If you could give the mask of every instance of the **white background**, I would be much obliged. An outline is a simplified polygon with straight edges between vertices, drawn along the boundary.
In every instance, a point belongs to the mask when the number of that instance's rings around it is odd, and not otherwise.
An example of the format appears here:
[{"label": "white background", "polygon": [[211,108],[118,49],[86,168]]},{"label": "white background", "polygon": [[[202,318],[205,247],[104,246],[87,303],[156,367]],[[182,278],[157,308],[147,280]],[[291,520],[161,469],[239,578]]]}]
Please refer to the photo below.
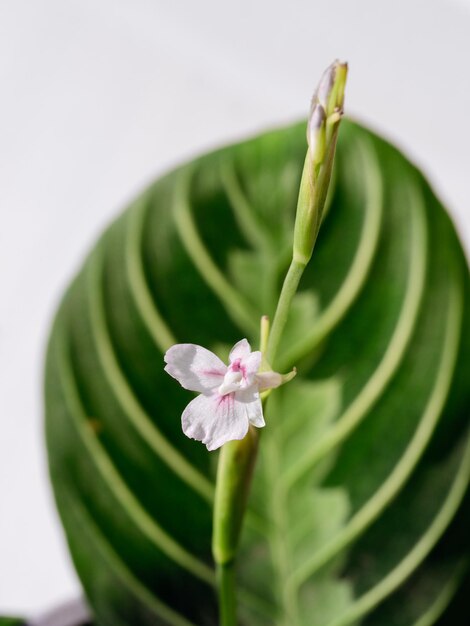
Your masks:
[{"label": "white background", "polygon": [[59,296],[96,236],[113,216],[156,175],[180,161],[221,143],[305,116],[313,88],[323,68],[336,57],[350,61],[346,109],[397,142],[423,168],[455,218],[468,249],[470,245],[469,191],[470,177],[470,2],[466,0],[341,0],[317,2],[313,0],[236,0],[0,0],[0,539],[0,612],[12,611],[30,615],[77,593],[79,588],[67,555],[48,484],[42,429],[41,370],[48,326]]}]

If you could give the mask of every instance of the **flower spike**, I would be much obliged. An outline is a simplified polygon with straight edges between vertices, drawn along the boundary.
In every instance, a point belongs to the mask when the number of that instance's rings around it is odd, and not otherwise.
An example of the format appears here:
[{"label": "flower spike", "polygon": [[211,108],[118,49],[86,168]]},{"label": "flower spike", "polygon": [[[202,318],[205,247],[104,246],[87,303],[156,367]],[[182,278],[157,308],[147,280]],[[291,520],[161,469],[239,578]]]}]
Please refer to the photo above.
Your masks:
[{"label": "flower spike", "polygon": [[308,148],[300,188],[294,236],[294,259],[300,263],[306,265],[311,257],[321,222],[323,210],[331,176],[339,126],[343,115],[345,86],[347,75],[347,64],[337,60],[325,70],[312,99],[307,127],[307,138]]}]

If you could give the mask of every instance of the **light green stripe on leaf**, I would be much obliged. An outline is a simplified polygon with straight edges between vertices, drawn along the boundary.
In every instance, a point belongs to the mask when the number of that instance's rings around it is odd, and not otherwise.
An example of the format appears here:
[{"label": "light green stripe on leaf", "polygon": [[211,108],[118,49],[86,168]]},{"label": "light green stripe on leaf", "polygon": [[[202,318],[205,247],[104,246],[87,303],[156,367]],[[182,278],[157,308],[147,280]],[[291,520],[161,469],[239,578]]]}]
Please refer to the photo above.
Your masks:
[{"label": "light green stripe on leaf", "polygon": [[449,525],[458,509],[466,492],[470,477],[470,436],[468,436],[461,462],[451,487],[442,507],[427,530],[411,551],[407,555],[385,578],[355,601],[343,615],[332,621],[325,626],[348,626],[364,616],[372,610],[382,601],[399,587],[421,564],[437,543]]},{"label": "light green stripe on leaf", "polygon": [[244,236],[254,249],[258,249],[272,254],[273,243],[270,238],[268,229],[266,229],[250,205],[245,195],[242,190],[235,171],[233,161],[224,160],[220,165],[222,185],[227,195],[238,225]]},{"label": "light green stripe on leaf", "polygon": [[460,563],[451,577],[437,595],[431,605],[412,626],[433,626],[443,614],[454,598],[459,588],[460,584],[469,564],[465,561]]},{"label": "light green stripe on leaf", "polygon": [[104,448],[90,426],[80,398],[69,360],[64,336],[57,336],[58,350],[57,358],[59,379],[72,422],[90,457],[112,494],[120,504],[123,512],[150,541],[169,558],[186,570],[210,585],[214,585],[214,574],[212,569],[182,547],[177,541],[161,528],[143,508],[133,492],[129,489]]},{"label": "light green stripe on leaf", "polygon": [[404,356],[417,320],[421,301],[423,296],[425,283],[427,251],[427,226],[422,194],[419,188],[407,182],[406,186],[408,203],[414,210],[410,211],[411,216],[410,251],[411,256],[408,271],[406,292],[397,323],[382,359],[362,389],[324,437],[293,465],[284,477],[287,486],[292,487],[301,477],[345,439],[361,422],[383,393],[397,371]]},{"label": "light green stripe on leaf", "polygon": [[94,548],[108,564],[114,575],[129,592],[133,596],[144,605],[148,611],[154,614],[155,619],[163,619],[169,626],[197,626],[176,611],[167,605],[152,592],[147,589],[129,569],[105,538],[86,510],[77,498],[71,498],[64,489],[63,498],[69,514],[73,515],[77,524],[85,534],[91,535]]},{"label": "light green stripe on leaf", "polygon": [[462,326],[463,302],[459,288],[453,283],[450,295],[444,340],[435,383],[415,433],[401,458],[391,473],[376,492],[349,521],[336,537],[326,544],[300,567],[286,584],[296,589],[361,534],[374,522],[400,491],[411,475],[426,449],[444,408],[450,389],[457,361]]},{"label": "light green stripe on leaf", "polygon": [[225,309],[229,318],[245,333],[251,336],[256,336],[258,332],[259,316],[245,300],[237,290],[233,288],[227,279],[213,261],[199,234],[191,213],[189,193],[189,182],[190,174],[187,169],[181,176],[175,190],[173,212],[177,230],[186,251],[205,282],[217,296]]},{"label": "light green stripe on leaf", "polygon": [[125,258],[129,289],[141,317],[146,327],[159,349],[164,352],[177,342],[170,329],[158,310],[147,284],[142,259],[142,237],[148,205],[148,201],[145,196],[129,213],[125,245]]},{"label": "light green stripe on leaf", "polygon": [[118,401],[129,421],[150,447],[173,472],[205,499],[210,503],[213,499],[213,486],[210,481],[188,462],[180,452],[164,437],[145,411],[134,394],[122,370],[116,357],[106,324],[102,291],[103,267],[100,247],[96,247],[88,269],[88,278],[89,310],[93,336],[99,360],[106,378],[115,397]]}]

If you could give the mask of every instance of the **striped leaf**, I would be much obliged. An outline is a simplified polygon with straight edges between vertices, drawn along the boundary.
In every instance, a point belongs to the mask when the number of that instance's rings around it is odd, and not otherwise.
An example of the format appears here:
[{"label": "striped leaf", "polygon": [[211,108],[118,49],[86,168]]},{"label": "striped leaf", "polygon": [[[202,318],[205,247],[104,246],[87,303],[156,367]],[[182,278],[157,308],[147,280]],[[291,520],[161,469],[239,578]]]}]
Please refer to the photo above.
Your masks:
[{"label": "striped leaf", "polygon": [[[418,171],[393,147],[356,124],[345,120],[341,129],[334,181],[317,246],[296,297],[275,368],[284,371],[297,364],[298,379],[270,396],[237,569],[240,618],[245,626],[432,625],[452,610],[454,626],[466,624],[465,613],[451,608],[466,570],[468,508],[463,503],[470,471],[470,445],[466,431],[469,400],[469,274],[458,239],[446,213]],[[172,343],[199,343],[226,357],[228,347],[245,335],[255,346],[260,315],[273,312],[290,254],[295,204],[305,150],[304,125],[295,125],[210,154],[164,176],[136,200],[104,233],[65,295],[51,333],[46,366],[46,422],[50,467],[56,499],[77,570],[100,625],[212,626],[218,623],[214,569],[211,557],[211,516],[217,455],[182,435],[179,416],[191,397],[163,372],[162,354]]]}]

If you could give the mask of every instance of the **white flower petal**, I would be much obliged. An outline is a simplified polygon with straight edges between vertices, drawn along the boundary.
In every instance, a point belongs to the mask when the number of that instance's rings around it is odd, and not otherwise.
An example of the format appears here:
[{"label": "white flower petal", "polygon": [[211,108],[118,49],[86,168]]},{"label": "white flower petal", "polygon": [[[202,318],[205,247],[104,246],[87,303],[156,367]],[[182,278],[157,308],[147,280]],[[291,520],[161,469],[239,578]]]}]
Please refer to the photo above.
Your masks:
[{"label": "white flower petal", "polygon": [[247,387],[252,385],[255,379],[255,375],[258,371],[261,365],[262,355],[260,351],[251,352],[251,353],[245,357],[241,359],[241,366],[243,370],[244,377]]},{"label": "white flower petal", "polygon": [[251,347],[247,339],[242,339],[234,345],[230,353],[229,358],[230,364],[237,359],[241,359],[247,356],[251,353]]},{"label": "white flower petal", "polygon": [[258,391],[252,388],[250,389],[243,390],[236,392],[235,397],[236,403],[241,405],[245,411],[248,419],[251,424],[259,428],[266,426],[263,414],[262,403]]},{"label": "white flower petal", "polygon": [[222,397],[216,393],[209,395],[200,395],[189,403],[182,415],[182,424],[183,432],[189,437],[201,441],[206,445],[208,450],[215,450],[228,441],[243,439],[248,432],[249,422],[244,404],[235,401],[234,394],[229,394]]},{"label": "white flower petal", "polygon": [[184,389],[205,393],[217,387],[222,383],[227,367],[214,353],[200,346],[193,344],[176,344],[167,351],[164,357],[166,364],[165,371],[178,381]]},{"label": "white flower petal", "polygon": [[272,389],[278,387],[283,384],[284,380],[284,376],[276,372],[272,371],[263,371],[256,374],[256,380],[258,384],[260,390]]}]

